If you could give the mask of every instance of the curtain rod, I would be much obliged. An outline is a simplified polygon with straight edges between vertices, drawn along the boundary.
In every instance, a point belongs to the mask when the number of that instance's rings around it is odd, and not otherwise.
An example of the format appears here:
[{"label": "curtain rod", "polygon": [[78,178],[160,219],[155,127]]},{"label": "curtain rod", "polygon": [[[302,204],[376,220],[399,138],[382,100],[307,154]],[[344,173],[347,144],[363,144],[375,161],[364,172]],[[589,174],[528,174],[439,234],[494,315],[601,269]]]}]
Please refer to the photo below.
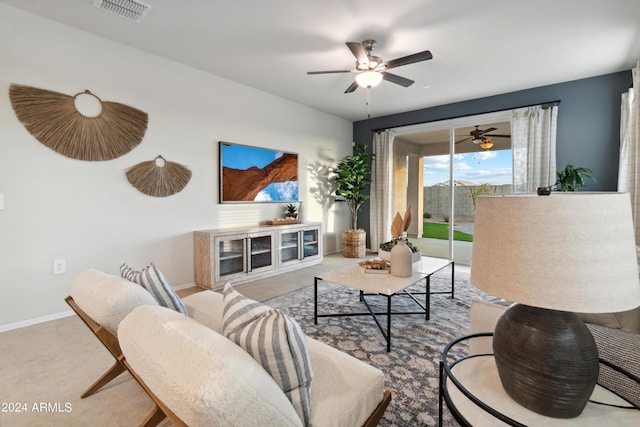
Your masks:
[{"label": "curtain rod", "polygon": [[437,121],[449,120],[479,115],[494,113],[504,111],[530,107],[536,106],[540,106],[544,109],[555,106],[559,105],[561,102],[561,100],[555,100],[539,103],[537,103],[508,108],[498,109],[489,111],[474,113],[467,114],[440,119],[436,120],[417,122],[396,126],[389,128],[381,128],[373,129],[372,132],[380,132],[389,129],[398,128]]}]

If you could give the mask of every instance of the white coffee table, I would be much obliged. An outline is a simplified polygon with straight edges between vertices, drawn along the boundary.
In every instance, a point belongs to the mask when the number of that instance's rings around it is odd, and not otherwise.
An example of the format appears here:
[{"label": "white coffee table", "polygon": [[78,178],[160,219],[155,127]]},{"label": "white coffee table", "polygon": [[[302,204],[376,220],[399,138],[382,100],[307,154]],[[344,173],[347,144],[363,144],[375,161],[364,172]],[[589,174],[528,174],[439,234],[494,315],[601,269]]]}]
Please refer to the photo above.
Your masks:
[{"label": "white coffee table", "polygon": [[[423,256],[420,261],[414,263],[412,277],[397,277],[390,274],[375,274],[365,273],[365,268],[359,265],[351,266],[343,269],[327,272],[315,277],[314,284],[314,321],[316,325],[319,317],[335,317],[372,316],[387,343],[387,353],[391,347],[391,319],[392,315],[424,314],[427,321],[430,317],[430,297],[432,293],[430,287],[430,279],[432,275],[450,265],[452,273],[450,291],[433,293],[448,293],[454,296],[454,260]],[[359,290],[360,300],[369,311],[357,313],[318,313],[318,287],[319,281],[325,281],[349,288]],[[420,307],[420,311],[392,311],[392,298],[400,294],[407,295]],[[365,298],[372,295],[380,295],[387,298],[387,309],[383,312],[377,312],[373,310]],[[425,279],[425,292],[408,292],[407,288]],[[379,321],[378,316],[386,316],[387,324],[386,330]],[[416,299],[415,295],[426,295],[424,304]]]}]

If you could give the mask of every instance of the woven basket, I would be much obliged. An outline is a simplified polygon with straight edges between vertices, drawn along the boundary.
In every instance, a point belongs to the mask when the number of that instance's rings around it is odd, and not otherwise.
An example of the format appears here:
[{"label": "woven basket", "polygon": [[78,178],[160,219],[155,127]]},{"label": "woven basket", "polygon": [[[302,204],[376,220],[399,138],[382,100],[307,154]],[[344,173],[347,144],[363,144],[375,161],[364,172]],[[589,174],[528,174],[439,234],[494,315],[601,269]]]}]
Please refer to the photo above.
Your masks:
[{"label": "woven basket", "polygon": [[351,258],[360,258],[366,256],[366,233],[362,228],[357,230],[346,230],[342,232],[342,253],[344,257]]}]

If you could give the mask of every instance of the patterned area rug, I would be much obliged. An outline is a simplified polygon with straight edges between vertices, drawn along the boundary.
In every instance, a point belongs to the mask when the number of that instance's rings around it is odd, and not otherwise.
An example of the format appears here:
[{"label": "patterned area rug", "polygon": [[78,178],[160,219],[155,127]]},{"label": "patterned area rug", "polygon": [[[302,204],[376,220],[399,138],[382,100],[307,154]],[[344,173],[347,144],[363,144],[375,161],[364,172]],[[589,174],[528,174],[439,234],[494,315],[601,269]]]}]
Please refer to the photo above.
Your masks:
[{"label": "patterned area rug", "polygon": [[[313,285],[272,299],[266,302],[273,307],[282,309],[298,321],[307,335],[343,351],[384,371],[386,385],[393,393],[392,400],[381,422],[380,426],[417,426],[438,424],[438,393],[439,363],[444,346],[454,338],[469,332],[469,310],[471,299],[476,298],[492,301],[498,300],[470,285],[468,272],[457,269],[455,276],[455,299],[445,294],[431,296],[430,320],[426,321],[423,315],[411,315],[392,317],[391,352],[387,353],[385,340],[371,317],[365,316],[334,318],[319,318],[316,326],[313,321]],[[362,312],[367,310],[359,300],[357,291],[327,283],[320,282],[318,299],[319,313],[351,312]],[[450,285],[451,273],[448,268],[431,277],[432,291],[445,291]],[[394,297],[392,308],[398,311],[418,309],[409,297]],[[367,297],[377,311],[386,310],[386,298]],[[457,425],[445,408],[442,425]],[[409,290],[424,291],[424,284],[414,286]],[[466,352],[466,348],[460,345],[459,352]],[[382,325],[386,327],[386,319],[381,318]]]}]

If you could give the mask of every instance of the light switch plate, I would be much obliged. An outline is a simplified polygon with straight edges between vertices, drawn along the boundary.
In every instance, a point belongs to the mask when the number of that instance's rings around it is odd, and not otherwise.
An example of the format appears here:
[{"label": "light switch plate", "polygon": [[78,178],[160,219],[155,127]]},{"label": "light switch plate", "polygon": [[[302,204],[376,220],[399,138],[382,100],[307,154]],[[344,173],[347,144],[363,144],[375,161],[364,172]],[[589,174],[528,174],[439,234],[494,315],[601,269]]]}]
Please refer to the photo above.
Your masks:
[{"label": "light switch plate", "polygon": [[5,197],[4,193],[0,193],[0,210],[4,210],[5,208]]}]

